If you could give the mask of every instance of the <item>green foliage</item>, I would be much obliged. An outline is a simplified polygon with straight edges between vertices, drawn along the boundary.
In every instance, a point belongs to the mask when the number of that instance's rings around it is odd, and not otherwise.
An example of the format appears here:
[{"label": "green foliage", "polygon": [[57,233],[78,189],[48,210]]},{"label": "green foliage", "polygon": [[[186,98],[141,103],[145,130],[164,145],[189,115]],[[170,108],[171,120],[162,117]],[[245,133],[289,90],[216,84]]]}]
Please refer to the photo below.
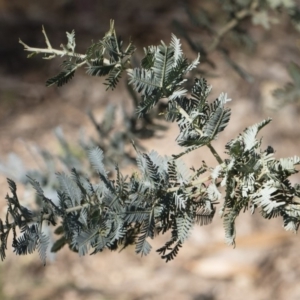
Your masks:
[{"label": "green foliage", "polygon": [[[40,257],[44,264],[46,264],[46,252],[48,247],[49,239],[42,231],[42,226],[37,221],[34,225],[32,222],[35,215],[25,207],[20,205],[16,192],[16,186],[14,182],[8,179],[9,186],[12,193],[12,198],[7,195],[8,209],[7,214],[4,222],[0,220],[0,239],[1,241],[0,254],[2,261],[6,256],[6,249],[7,239],[10,232],[13,232],[13,240],[12,245],[14,248],[14,252],[18,255],[30,254],[37,249],[39,253]],[[53,225],[57,225],[55,220],[56,216],[53,210],[54,207],[52,201],[44,197],[45,198],[39,214],[40,220],[45,220]],[[32,181],[37,190],[38,193],[43,194],[43,193],[36,182]],[[21,231],[21,235],[17,237],[16,230],[18,227]],[[9,223],[10,217],[14,222]]]},{"label": "green foliage", "polygon": [[51,78],[47,80],[46,85],[46,86],[50,86],[55,84],[59,87],[60,87],[67,83],[74,77],[75,71],[78,67],[78,64],[81,62],[76,60],[75,62],[71,61],[64,61],[62,64],[63,71],[56,76]]},{"label": "green foliage", "polygon": [[190,64],[187,61],[182,52],[180,42],[173,34],[171,40],[169,47],[162,42],[162,44],[156,47],[152,46],[145,50],[145,56],[142,60],[142,67],[127,71],[130,78],[129,84],[131,84],[136,91],[141,94],[142,101],[138,110],[139,117],[143,116],[147,113],[158,103],[159,99],[167,97],[172,98],[177,98],[185,92],[181,87],[184,82],[183,76],[188,72],[195,68],[199,63],[199,57]]},{"label": "green foliage", "polygon": [[[54,51],[52,55],[45,58],[52,59],[57,55],[69,57],[61,64],[62,70],[58,75],[46,81],[46,86],[50,86],[55,84],[59,87],[69,82],[74,76],[76,70],[85,65],[87,66],[87,74],[94,76],[107,76],[106,81],[107,89],[114,89],[122,75],[122,73],[127,67],[128,61],[136,49],[131,43],[123,50],[123,42],[117,36],[114,27],[114,22],[111,20],[110,28],[103,38],[97,42],[93,43],[87,50],[85,55],[80,55],[75,52],[75,48],[76,44],[75,39],[75,33],[74,29],[71,33],[66,32],[68,42],[66,46],[62,44],[63,51]],[[49,50],[52,50],[50,43],[47,43]],[[27,45],[20,41],[26,48]],[[46,42],[48,39],[44,31],[43,31],[46,37]]]},{"label": "green foliage", "polygon": [[[129,83],[141,97],[141,102],[137,111],[139,116],[147,119],[147,113],[163,99],[168,103],[163,114],[167,120],[177,123],[179,130],[176,142],[186,150],[170,157],[160,155],[154,150],[144,154],[133,144],[136,151],[136,163],[139,171],[125,177],[115,164],[116,179],[109,178],[105,163],[106,151],[97,147],[88,147],[88,158],[98,178],[96,183],[74,168],[70,174],[58,173],[57,202],[47,198],[39,182],[32,177],[28,179],[41,200],[39,210],[33,211],[20,205],[15,184],[10,178],[8,182],[12,196],[6,196],[8,206],[5,218],[0,221],[0,255],[3,260],[6,256],[8,236],[12,231],[14,252],[20,255],[29,254],[37,249],[43,262],[45,261],[49,238],[43,231],[44,226],[60,224],[54,232],[60,236],[51,249],[56,252],[66,245],[81,256],[100,252],[107,248],[111,250],[123,249],[134,244],[136,253],[147,256],[152,248],[151,241],[156,235],[170,232],[168,241],[157,251],[166,262],[174,259],[189,235],[194,225],[207,225],[211,223],[219,203],[222,203],[220,211],[224,226],[226,244],[235,245],[235,221],[241,211],[249,209],[253,214],[257,209],[265,219],[282,217],[285,230],[297,231],[300,223],[300,184],[291,184],[289,177],[299,171],[295,168],[300,164],[300,157],[274,159],[274,149],[270,146],[265,150],[261,150],[261,141],[256,138],[261,129],[272,121],[267,119],[246,129],[234,139],[226,144],[225,158],[221,158],[212,145],[229,123],[231,112],[227,105],[230,100],[224,92],[214,101],[209,100],[211,88],[204,78],[195,78],[192,84],[184,77],[199,64],[199,56],[190,64],[184,56],[179,39],[172,35],[169,47],[163,42],[158,46],[151,46],[145,49],[145,55],[139,68],[131,69],[127,56],[132,56],[134,47],[130,44],[124,51],[111,22],[110,30],[101,41],[92,45],[85,55],[75,54],[75,33],[68,34],[68,45],[61,51],[49,48],[50,43],[46,37],[48,49],[38,49],[40,53],[52,51],[54,55],[62,54],[72,59],[81,59],[82,65],[87,64],[90,76],[108,75],[109,87],[114,88],[119,75],[115,74],[126,69],[129,77]],[[208,167],[205,162],[197,169],[187,167],[180,157],[201,147],[208,147],[218,162],[215,167]],[[112,125],[111,120],[104,120],[101,126],[103,135],[111,133]],[[35,52],[37,48],[31,48],[24,44],[25,50]],[[297,69],[293,69],[292,76],[296,78]],[[113,119],[113,109],[108,115]],[[223,186],[225,190],[224,196],[220,190]],[[192,86],[190,92],[185,88]]]}]

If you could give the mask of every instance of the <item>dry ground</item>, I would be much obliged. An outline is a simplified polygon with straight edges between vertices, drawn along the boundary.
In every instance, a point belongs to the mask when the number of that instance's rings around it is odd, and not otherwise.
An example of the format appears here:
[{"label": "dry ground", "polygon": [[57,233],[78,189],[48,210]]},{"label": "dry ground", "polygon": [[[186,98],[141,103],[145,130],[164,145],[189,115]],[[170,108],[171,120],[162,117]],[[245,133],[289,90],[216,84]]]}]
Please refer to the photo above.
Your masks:
[{"label": "dry ground", "polygon": [[[18,258],[9,249],[7,259],[0,267],[0,299],[40,300],[55,299],[183,299],[203,300],[300,299],[300,288],[298,282],[300,267],[298,256],[300,244],[298,236],[284,231],[279,220],[262,220],[259,215],[252,216],[247,212],[237,220],[237,248],[233,249],[223,244],[224,234],[221,221],[216,214],[213,224],[195,229],[175,260],[166,265],[155,252],[164,242],[164,236],[152,242],[154,251],[148,256],[143,258],[135,255],[133,247],[117,254],[108,252],[82,258],[64,248],[43,268],[37,254]],[[4,161],[9,152],[13,151],[22,157],[29,168],[35,163],[20,138],[30,144],[37,144],[55,153],[60,151],[52,132],[55,126],[61,125],[68,139],[75,143],[79,127],[86,126],[88,134],[95,134],[84,112],[89,107],[94,109],[97,118],[101,119],[106,103],[128,103],[128,96],[123,82],[116,91],[105,93],[105,88],[97,78],[89,78],[81,73],[68,85],[60,89],[43,87],[45,80],[57,71],[57,64],[34,59],[33,65],[23,59],[25,55],[16,43],[19,36],[32,45],[43,43],[39,30],[41,23],[49,26],[51,36],[78,27],[78,38],[83,37],[79,47],[84,48],[92,38],[103,33],[107,27],[109,18],[115,18],[123,36],[132,34],[140,47],[150,43],[159,43],[160,39],[168,40],[171,32],[171,19],[185,16],[179,5],[169,8],[170,1],[152,1],[152,5],[129,0],[121,2],[105,1],[94,9],[94,1],[78,1],[74,8],[68,0],[64,6],[55,1],[49,7],[27,0],[21,5],[17,1],[1,2],[1,23],[5,33],[1,38],[3,58],[8,57],[0,65],[0,155]],[[269,116],[273,118],[273,123],[262,132],[264,146],[272,145],[276,150],[276,157],[299,155],[299,113],[292,104],[276,112],[267,109],[274,101],[271,95],[272,90],[290,80],[284,68],[289,60],[299,61],[299,51],[295,50],[296,33],[284,22],[273,31],[253,30],[258,43],[255,54],[249,55],[236,50],[235,55],[237,61],[255,77],[254,83],[250,84],[239,78],[217,53],[211,57],[218,66],[215,72],[218,76],[208,80],[213,86],[212,99],[225,90],[232,99],[232,119],[228,128],[213,145],[223,154],[225,143],[238,134],[246,127]],[[162,138],[143,141],[148,150],[154,149],[163,154],[171,154],[178,148],[174,140],[177,132],[176,126],[172,125]],[[186,158],[187,164],[195,166],[204,159],[210,165],[215,166],[214,158],[205,150],[199,150]],[[4,175],[0,174],[2,209],[5,205],[4,198],[8,190]],[[185,46],[189,58],[193,59],[195,55]],[[20,198],[27,196],[20,185]],[[57,45],[60,41],[62,35],[54,38]],[[197,32],[193,32],[194,38],[198,38]],[[154,17],[157,25],[152,25]]]}]

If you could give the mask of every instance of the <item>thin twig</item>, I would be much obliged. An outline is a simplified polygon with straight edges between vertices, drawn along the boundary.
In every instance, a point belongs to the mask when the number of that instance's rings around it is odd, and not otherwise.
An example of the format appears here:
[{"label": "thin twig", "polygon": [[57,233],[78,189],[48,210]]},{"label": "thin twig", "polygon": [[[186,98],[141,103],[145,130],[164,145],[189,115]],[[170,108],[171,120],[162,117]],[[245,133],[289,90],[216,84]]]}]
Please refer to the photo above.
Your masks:
[{"label": "thin twig", "polygon": [[[211,176],[207,176],[207,177],[191,181],[190,183],[185,186],[186,187],[193,187],[199,185],[200,185],[205,182],[210,180],[211,178]],[[180,189],[182,187],[180,186],[176,187],[174,187],[167,189],[168,194],[169,193],[174,192]]]},{"label": "thin twig", "polygon": [[208,145],[207,143],[207,146],[210,150],[220,165],[223,164],[223,160],[222,159],[214,148],[211,144],[210,142]]},{"label": "thin twig", "polygon": [[45,30],[43,24],[42,27],[42,32],[45,38],[46,46],[47,44],[48,49],[52,49],[52,47],[48,38]]},{"label": "thin twig", "polygon": [[238,25],[239,22],[243,19],[247,17],[252,15],[255,11],[259,3],[259,1],[257,0],[253,0],[252,3],[249,8],[245,9],[242,10],[237,13],[236,12],[235,18],[228,22],[217,34],[210,46],[208,47],[207,52],[213,52],[218,46],[224,36],[231,30]]},{"label": "thin twig", "polygon": [[67,214],[68,213],[80,210],[84,208],[89,206],[90,205],[89,203],[85,203],[85,204],[73,207],[66,209]]},{"label": "thin twig", "polygon": [[[86,60],[86,56],[85,54],[81,54],[66,50],[67,49],[62,50],[58,50],[53,48],[50,42],[46,32],[44,28],[44,26],[42,26],[42,32],[45,38],[45,42],[47,46],[47,48],[39,48],[31,47],[23,42],[20,38],[18,42],[24,46],[24,51],[32,52],[35,53],[40,54],[38,53],[47,54],[52,54],[52,56],[43,58],[45,59],[50,59],[55,57],[56,56],[61,56],[59,57],[67,56],[72,57],[79,58],[82,60]],[[110,63],[108,59],[103,59],[104,64],[108,64]]]},{"label": "thin twig", "polygon": [[26,44],[20,39],[19,38],[19,43],[23,45],[24,47],[24,51],[32,52],[36,53],[51,54],[56,56],[60,56],[62,57],[66,55],[66,56],[79,58],[83,60],[86,59],[86,55],[75,53],[74,53],[70,51],[59,50],[51,48],[39,48],[31,47]]}]

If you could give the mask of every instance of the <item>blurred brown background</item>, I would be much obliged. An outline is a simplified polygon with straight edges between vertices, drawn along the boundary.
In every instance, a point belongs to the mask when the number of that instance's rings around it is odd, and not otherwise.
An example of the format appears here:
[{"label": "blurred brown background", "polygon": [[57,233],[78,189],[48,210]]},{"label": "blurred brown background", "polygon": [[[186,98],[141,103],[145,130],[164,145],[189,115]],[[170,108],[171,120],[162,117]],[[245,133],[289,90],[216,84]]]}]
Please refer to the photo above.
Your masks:
[{"label": "blurred brown background", "polygon": [[[23,300],[74,299],[190,299],[194,300],[251,299],[300,299],[300,287],[298,283],[300,268],[298,253],[300,244],[297,236],[283,230],[281,220],[264,220],[257,214],[252,216],[247,212],[237,220],[237,248],[233,249],[223,243],[224,234],[221,221],[216,213],[214,223],[209,226],[195,229],[175,260],[165,264],[154,251],[166,241],[163,236],[152,242],[153,250],[149,256],[142,258],[134,254],[134,249],[128,249],[119,254],[107,252],[81,258],[65,249],[59,252],[53,261],[49,261],[47,266],[43,267],[37,254],[17,258],[9,249],[6,261],[0,265],[0,300],[19,299]],[[76,30],[78,52],[84,51],[91,41],[101,37],[108,29],[110,19],[114,19],[117,31],[126,41],[131,36],[139,50],[137,56],[146,45],[159,43],[162,39],[169,42],[171,32],[177,33],[171,24],[174,19],[182,21],[191,32],[192,38],[202,40],[201,32],[193,29],[180,2],[170,1],[103,0],[23,1],[0,1],[0,137],[0,156],[3,162],[12,150],[21,156],[30,168],[34,162],[22,141],[41,146],[52,152],[60,151],[51,130],[61,124],[68,139],[76,141],[78,129],[82,126],[91,127],[85,113],[86,108],[92,108],[100,119],[107,103],[127,102],[129,97],[122,82],[115,92],[106,92],[101,79],[88,77],[80,71],[69,84],[59,89],[54,87],[46,88],[44,82],[58,72],[59,60],[45,61],[38,56],[28,60],[17,38],[21,38],[27,45],[44,48],[44,39],[41,33],[41,25],[45,27],[53,47],[58,48],[65,39],[65,31]],[[265,147],[272,145],[276,151],[276,157],[299,155],[299,113],[294,105],[287,105],[279,111],[269,110],[275,100],[270,93],[277,87],[281,87],[290,80],[286,71],[286,64],[292,60],[299,63],[300,52],[296,45],[299,35],[284,17],[280,24],[267,31],[259,27],[251,26],[251,32],[257,44],[253,53],[247,53],[234,44],[231,55],[256,79],[250,84],[240,78],[224,61],[221,55],[214,53],[211,58],[217,66],[213,77],[207,80],[213,85],[212,100],[221,92],[227,92],[232,100],[232,119],[228,128],[214,144],[219,153],[223,153],[225,143],[234,137],[246,127],[269,116],[273,118],[273,123],[263,131]],[[177,132],[176,126],[170,124],[170,128],[164,135],[164,139],[153,139],[142,142],[149,150],[154,149],[163,154],[171,154],[178,150],[174,138]],[[204,159],[212,167],[216,163],[207,151],[199,150],[187,158],[188,165],[196,165]],[[4,175],[0,173],[2,208],[5,207],[5,196],[8,190]],[[209,1],[189,1],[192,6],[207,5],[214,10]],[[196,56],[183,41],[184,48],[190,60]],[[26,191],[20,186],[19,197],[26,199]]]}]

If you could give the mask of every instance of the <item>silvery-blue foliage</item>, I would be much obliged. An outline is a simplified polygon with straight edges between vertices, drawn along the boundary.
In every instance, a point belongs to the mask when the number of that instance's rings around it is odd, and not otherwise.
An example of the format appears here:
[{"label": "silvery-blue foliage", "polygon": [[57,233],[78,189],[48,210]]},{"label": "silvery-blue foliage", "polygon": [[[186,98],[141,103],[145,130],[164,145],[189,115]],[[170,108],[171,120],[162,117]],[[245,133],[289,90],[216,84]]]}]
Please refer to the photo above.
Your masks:
[{"label": "silvery-blue foliage", "polygon": [[[0,221],[0,255],[3,261],[6,256],[8,236],[12,232],[12,245],[16,254],[29,254],[37,249],[44,264],[49,240],[42,230],[45,224],[55,226],[60,223],[54,232],[61,237],[52,246],[52,251],[56,252],[67,244],[71,249],[81,255],[94,254],[105,249],[115,250],[134,245],[136,253],[147,256],[152,248],[151,241],[156,235],[170,232],[169,239],[158,251],[162,258],[168,261],[173,259],[189,236],[194,225],[207,225],[211,223],[217,209],[217,205],[221,203],[220,215],[224,219],[225,239],[228,244],[235,245],[235,221],[240,212],[250,209],[251,213],[258,210],[264,218],[282,217],[285,230],[297,231],[300,223],[300,184],[291,184],[289,177],[298,172],[296,166],[300,164],[300,157],[296,157],[276,159],[272,146],[263,151],[257,135],[262,128],[270,123],[270,118],[247,128],[234,139],[227,143],[225,157],[221,158],[212,145],[229,123],[231,112],[227,105],[230,100],[224,92],[214,101],[208,100],[211,89],[204,78],[195,78],[190,92],[185,89],[186,75],[199,64],[199,57],[190,64],[183,54],[180,41],[173,34],[169,46],[163,42],[158,46],[151,46],[145,49],[145,55],[139,68],[132,69],[128,68],[128,57],[132,55],[134,48],[131,44],[122,51],[122,44],[117,38],[112,23],[109,31],[101,41],[92,45],[84,58],[74,53],[75,47],[74,33],[68,35],[67,55],[81,59],[77,67],[84,62],[88,65],[88,74],[95,76],[108,75],[108,86],[114,88],[123,69],[128,69],[129,80],[135,90],[142,95],[138,115],[143,116],[162,99],[168,103],[164,114],[167,120],[177,123],[179,130],[176,142],[184,148],[183,152],[170,156],[162,156],[153,150],[148,153],[143,153],[134,146],[136,153],[136,162],[138,169],[130,176],[123,176],[117,164],[115,179],[109,177],[104,161],[106,153],[98,147],[88,149],[88,158],[97,175],[97,180],[89,179],[74,168],[70,174],[58,173],[57,176],[60,186],[57,190],[58,203],[47,198],[41,185],[32,176],[28,179],[42,201],[38,211],[33,211],[21,205],[17,195],[17,186],[12,180],[8,179],[11,194],[6,197],[8,206],[5,218]],[[210,167],[203,161],[202,166],[197,169],[187,167],[180,157],[203,146],[208,147],[218,162],[217,166]],[[68,80],[61,77],[55,82],[58,84]],[[220,190],[221,186],[225,188],[224,194]]]}]

